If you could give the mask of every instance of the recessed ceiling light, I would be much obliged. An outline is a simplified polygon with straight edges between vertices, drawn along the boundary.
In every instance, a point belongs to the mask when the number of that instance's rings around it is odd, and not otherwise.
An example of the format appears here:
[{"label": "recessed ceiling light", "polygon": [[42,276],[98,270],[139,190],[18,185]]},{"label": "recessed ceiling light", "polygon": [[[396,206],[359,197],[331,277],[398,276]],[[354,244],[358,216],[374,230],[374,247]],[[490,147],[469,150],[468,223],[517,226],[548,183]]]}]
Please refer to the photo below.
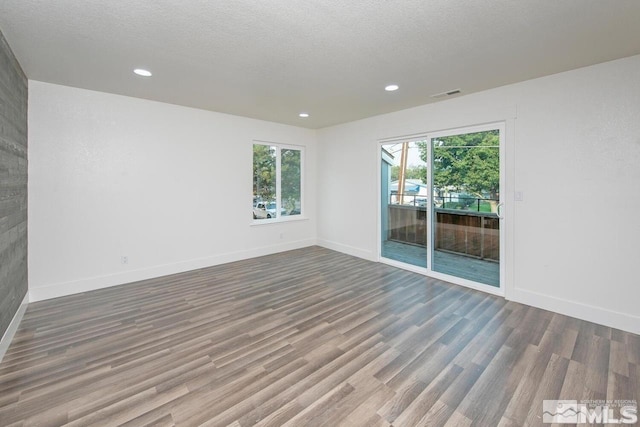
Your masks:
[{"label": "recessed ceiling light", "polygon": [[399,89],[399,86],[395,84],[390,84],[385,87],[385,91],[395,91]]},{"label": "recessed ceiling light", "polygon": [[299,113],[299,117],[304,118],[308,118],[310,116],[309,113],[304,112],[300,112],[302,113]]},{"label": "recessed ceiling light", "polygon": [[153,76],[151,75],[153,74],[149,71],[145,69],[134,69],[134,73],[140,76],[147,77]]}]

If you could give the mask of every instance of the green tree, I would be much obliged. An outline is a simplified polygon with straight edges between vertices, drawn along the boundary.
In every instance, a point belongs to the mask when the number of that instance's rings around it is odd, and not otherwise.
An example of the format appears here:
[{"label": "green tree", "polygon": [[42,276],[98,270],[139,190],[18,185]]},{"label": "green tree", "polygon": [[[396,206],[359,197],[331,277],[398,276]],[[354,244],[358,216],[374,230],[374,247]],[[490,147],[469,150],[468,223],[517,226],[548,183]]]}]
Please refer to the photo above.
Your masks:
[{"label": "green tree", "polygon": [[265,201],[269,201],[274,199],[276,194],[276,151],[275,147],[261,144],[253,144],[253,194],[254,198],[261,198]]},{"label": "green tree", "polygon": [[281,201],[282,205],[288,212],[292,212],[296,207],[296,203],[299,207],[301,196],[301,151],[292,149],[281,149]]},{"label": "green tree", "polygon": [[[458,192],[465,192],[480,197],[488,196],[493,199],[497,199],[499,195],[499,135],[498,130],[488,131],[449,136],[435,139],[433,149],[433,185],[440,189],[451,189]],[[427,158],[427,142],[418,142],[421,159],[426,162]]]},{"label": "green tree", "polygon": [[[424,183],[426,183],[426,166],[411,166],[406,169],[405,174],[405,179],[420,179]],[[398,181],[400,167],[399,165],[394,165],[391,169],[391,181]]]}]

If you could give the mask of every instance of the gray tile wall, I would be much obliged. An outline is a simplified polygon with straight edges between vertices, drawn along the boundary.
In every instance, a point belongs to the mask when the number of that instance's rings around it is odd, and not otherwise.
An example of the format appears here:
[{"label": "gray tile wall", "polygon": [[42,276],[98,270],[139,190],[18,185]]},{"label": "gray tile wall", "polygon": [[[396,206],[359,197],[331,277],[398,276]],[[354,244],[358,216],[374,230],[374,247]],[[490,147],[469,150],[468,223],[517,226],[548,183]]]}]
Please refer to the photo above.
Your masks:
[{"label": "gray tile wall", "polygon": [[0,31],[0,337],[3,335],[20,305],[27,291],[27,118],[28,84],[27,79],[4,37]]}]

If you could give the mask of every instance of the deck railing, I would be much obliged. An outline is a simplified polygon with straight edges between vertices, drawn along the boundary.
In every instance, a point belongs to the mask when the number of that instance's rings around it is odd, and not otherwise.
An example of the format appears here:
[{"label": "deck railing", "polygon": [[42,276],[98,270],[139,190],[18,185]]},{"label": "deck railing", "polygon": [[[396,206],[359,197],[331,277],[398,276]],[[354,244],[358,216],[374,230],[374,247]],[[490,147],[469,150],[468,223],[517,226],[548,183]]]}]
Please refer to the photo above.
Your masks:
[{"label": "deck railing", "polygon": [[[499,219],[495,213],[453,209],[436,208],[433,210],[436,216],[434,245],[435,249],[476,258],[499,261]],[[421,206],[390,204],[388,208],[388,239],[422,246],[426,246],[428,241],[426,224],[427,212],[427,207]]]}]

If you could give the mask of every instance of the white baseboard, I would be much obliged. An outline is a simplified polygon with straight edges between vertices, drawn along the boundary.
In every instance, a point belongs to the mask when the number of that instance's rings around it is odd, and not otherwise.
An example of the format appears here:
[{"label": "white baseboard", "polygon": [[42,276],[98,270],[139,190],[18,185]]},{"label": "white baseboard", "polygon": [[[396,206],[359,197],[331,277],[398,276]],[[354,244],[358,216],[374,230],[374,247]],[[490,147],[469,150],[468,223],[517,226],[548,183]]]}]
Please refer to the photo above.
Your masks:
[{"label": "white baseboard", "polygon": [[[507,287],[505,298],[512,301],[539,308],[587,321],[618,329],[640,335],[640,317],[633,315],[614,311],[573,301],[521,289]],[[329,249],[375,262],[379,260],[374,252],[318,238],[318,245]],[[415,272],[424,274],[421,270]],[[384,262],[392,265],[390,262]]]},{"label": "white baseboard", "polygon": [[[322,239],[308,239],[299,241],[235,252],[132,271],[115,274],[41,286],[31,287],[28,294],[0,343],[0,355],[4,354],[25,311],[27,302],[32,302],[74,294],[192,270],[295,249],[316,245],[371,261],[378,262],[377,255],[372,251]],[[526,290],[516,288],[507,290],[506,298],[513,301],[637,334],[640,334],[640,317],[559,298]]]},{"label": "white baseboard", "polygon": [[374,262],[378,261],[376,254],[372,251],[359,248],[343,244],[322,239],[317,239],[317,245],[346,254]]},{"label": "white baseboard", "polygon": [[507,294],[507,299],[520,303],[554,312],[587,321],[622,330],[636,334],[640,334],[640,317],[585,304],[559,298],[526,290],[516,288]]},{"label": "white baseboard", "polygon": [[15,334],[23,317],[28,305],[29,301],[29,294],[28,291],[12,319],[7,329],[0,340],[0,363],[8,349]]},{"label": "white baseboard", "polygon": [[124,284],[193,270],[266,255],[316,245],[315,238],[298,241],[240,251],[207,257],[135,270],[131,270],[121,273],[95,277],[85,278],[73,281],[36,286],[32,286],[29,291],[29,300],[32,302],[55,298]]}]

